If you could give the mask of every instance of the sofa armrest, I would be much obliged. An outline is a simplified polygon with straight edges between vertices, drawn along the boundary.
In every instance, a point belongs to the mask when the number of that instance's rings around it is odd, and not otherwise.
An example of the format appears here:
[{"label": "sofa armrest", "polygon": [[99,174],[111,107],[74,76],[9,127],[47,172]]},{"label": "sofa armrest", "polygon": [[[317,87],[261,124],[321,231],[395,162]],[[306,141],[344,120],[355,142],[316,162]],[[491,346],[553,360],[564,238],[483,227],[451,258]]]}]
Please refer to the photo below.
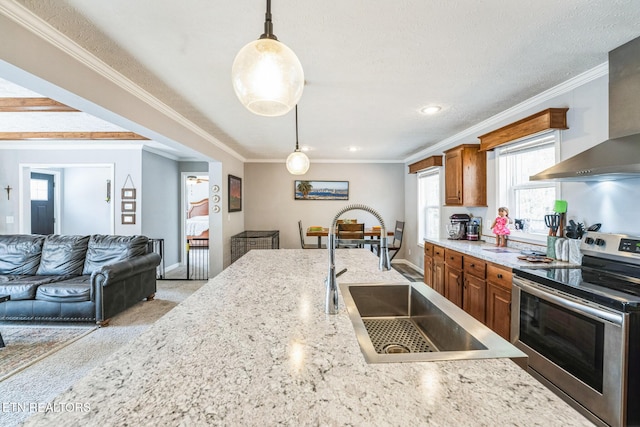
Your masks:
[{"label": "sofa armrest", "polygon": [[151,299],[156,291],[156,267],[160,264],[161,258],[158,253],[150,253],[124,261],[103,266],[91,275],[91,286],[92,298],[96,306],[96,322],[103,325],[114,315],[130,307],[145,298]]},{"label": "sofa armrest", "polygon": [[111,283],[123,280],[136,275],[143,271],[153,270],[161,263],[161,258],[159,254],[155,253],[150,253],[124,261],[121,261],[116,263],[103,266],[97,271],[92,274],[92,285],[97,284],[101,286],[107,286]]}]

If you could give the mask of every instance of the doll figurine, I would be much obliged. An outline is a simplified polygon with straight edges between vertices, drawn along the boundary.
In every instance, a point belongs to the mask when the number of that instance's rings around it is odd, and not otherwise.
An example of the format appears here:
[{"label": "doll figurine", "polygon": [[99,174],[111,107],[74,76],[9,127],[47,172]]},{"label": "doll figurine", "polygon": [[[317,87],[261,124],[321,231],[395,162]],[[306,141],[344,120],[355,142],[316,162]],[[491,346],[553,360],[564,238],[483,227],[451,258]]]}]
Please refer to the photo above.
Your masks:
[{"label": "doll figurine", "polygon": [[496,236],[496,246],[507,247],[507,237],[510,233],[508,226],[510,221],[508,207],[500,207],[498,210],[498,217],[496,217],[491,228],[493,232]]}]

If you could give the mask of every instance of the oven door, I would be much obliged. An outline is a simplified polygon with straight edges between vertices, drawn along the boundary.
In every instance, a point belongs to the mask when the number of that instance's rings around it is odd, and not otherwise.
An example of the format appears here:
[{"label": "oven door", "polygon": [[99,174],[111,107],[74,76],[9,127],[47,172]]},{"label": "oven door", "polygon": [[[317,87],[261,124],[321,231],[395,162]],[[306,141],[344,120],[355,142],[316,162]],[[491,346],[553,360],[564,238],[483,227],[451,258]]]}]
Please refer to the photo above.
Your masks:
[{"label": "oven door", "polygon": [[610,310],[514,275],[513,284],[513,303],[511,333],[511,341],[529,356],[529,369],[548,382],[609,425],[622,425],[624,418],[624,407],[623,403],[626,373],[625,359],[626,339],[626,317],[623,313]]}]

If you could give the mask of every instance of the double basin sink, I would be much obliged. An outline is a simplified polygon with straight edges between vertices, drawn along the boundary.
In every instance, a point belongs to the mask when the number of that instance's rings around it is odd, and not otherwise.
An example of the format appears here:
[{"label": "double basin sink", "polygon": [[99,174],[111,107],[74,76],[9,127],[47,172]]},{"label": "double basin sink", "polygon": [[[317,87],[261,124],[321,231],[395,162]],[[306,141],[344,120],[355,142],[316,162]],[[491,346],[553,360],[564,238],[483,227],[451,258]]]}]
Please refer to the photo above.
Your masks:
[{"label": "double basin sink", "polygon": [[510,358],[526,369],[527,355],[423,283],[411,283],[340,283],[340,290],[365,360],[370,363],[441,361],[498,358]]}]

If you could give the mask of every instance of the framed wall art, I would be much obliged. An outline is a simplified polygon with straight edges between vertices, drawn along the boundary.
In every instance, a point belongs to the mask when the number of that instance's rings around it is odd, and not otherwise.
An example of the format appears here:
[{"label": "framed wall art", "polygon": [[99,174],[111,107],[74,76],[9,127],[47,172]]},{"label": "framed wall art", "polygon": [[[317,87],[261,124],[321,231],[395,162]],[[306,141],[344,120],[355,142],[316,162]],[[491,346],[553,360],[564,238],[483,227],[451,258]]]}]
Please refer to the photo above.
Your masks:
[{"label": "framed wall art", "polygon": [[136,201],[122,201],[121,204],[121,211],[124,212],[135,212],[136,210]]},{"label": "framed wall art", "polygon": [[121,197],[122,199],[131,200],[135,200],[136,198],[136,189],[134,188],[122,188],[121,191]]},{"label": "framed wall art", "polygon": [[242,210],[242,179],[238,177],[232,175],[228,175],[228,212],[237,212]]},{"label": "framed wall art", "polygon": [[294,180],[294,200],[349,200],[349,181],[314,181]]},{"label": "framed wall art", "polygon": [[136,223],[136,215],[133,213],[129,214],[122,214],[121,217],[121,221],[123,225],[132,225]]}]

